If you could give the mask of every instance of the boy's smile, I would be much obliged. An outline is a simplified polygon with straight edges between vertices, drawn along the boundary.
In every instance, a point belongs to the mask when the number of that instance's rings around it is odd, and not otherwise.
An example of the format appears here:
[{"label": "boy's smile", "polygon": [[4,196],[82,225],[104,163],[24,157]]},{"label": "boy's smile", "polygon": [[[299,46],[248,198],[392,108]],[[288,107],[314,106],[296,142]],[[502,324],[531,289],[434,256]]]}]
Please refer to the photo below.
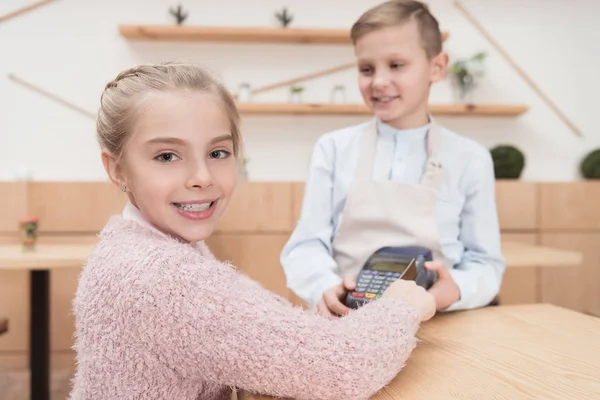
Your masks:
[{"label": "boy's smile", "polygon": [[423,45],[417,23],[412,20],[401,25],[382,28],[366,34],[356,42],[355,51],[359,73],[359,87],[364,101],[378,118],[400,130],[425,125],[428,121],[427,110],[430,84],[439,80],[444,76],[447,60],[446,54],[441,53],[430,60]]}]

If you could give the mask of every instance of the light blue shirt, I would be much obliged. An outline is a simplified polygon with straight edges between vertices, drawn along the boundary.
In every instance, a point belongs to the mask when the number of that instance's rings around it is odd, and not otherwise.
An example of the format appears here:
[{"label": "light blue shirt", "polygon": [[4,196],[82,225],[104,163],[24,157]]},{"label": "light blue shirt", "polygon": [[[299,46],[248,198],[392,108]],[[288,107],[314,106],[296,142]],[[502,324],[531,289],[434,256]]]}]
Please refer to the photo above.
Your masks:
[{"label": "light blue shirt", "polygon": [[[442,251],[453,267],[450,272],[461,291],[461,299],[449,307],[447,311],[480,307],[489,304],[499,292],[506,265],[501,252],[500,232],[496,207],[494,170],[490,152],[478,143],[441,127],[439,158],[444,172],[437,207],[437,217]],[[314,305],[321,298],[324,291],[342,281],[335,261],[332,256],[332,241],[339,227],[339,218],[355,174],[360,148],[360,139],[365,123],[327,133],[318,139],[313,153],[300,216],[295,229],[281,253],[281,261],[290,290],[310,305]],[[427,158],[426,139],[427,126],[400,131],[378,120],[378,139],[373,170],[373,179],[398,181],[408,183],[419,183],[424,172]]]}]

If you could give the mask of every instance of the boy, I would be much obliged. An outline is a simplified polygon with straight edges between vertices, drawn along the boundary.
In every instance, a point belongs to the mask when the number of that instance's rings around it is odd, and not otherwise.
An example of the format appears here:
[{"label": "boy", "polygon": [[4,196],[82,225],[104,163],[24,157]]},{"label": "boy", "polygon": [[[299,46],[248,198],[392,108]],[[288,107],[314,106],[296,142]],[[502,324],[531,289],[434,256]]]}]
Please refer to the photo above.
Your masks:
[{"label": "boy", "polygon": [[351,30],[359,74],[358,82],[362,98],[375,115],[372,121],[325,134],[316,143],[304,197],[301,215],[296,228],[282,252],[281,260],[291,291],[326,316],[345,315],[349,310],[342,302],[348,290],[371,297],[354,279],[369,256],[381,247],[417,245],[429,248],[435,259],[425,267],[438,273],[438,280],[430,290],[436,300],[437,309],[447,311],[480,307],[489,304],[499,292],[505,267],[500,245],[500,237],[495,200],[495,181],[490,153],[485,147],[439,126],[428,112],[429,86],[445,77],[448,56],[442,52],[441,35],[437,21],[424,4],[417,1],[388,1],[369,10],[360,17]]}]

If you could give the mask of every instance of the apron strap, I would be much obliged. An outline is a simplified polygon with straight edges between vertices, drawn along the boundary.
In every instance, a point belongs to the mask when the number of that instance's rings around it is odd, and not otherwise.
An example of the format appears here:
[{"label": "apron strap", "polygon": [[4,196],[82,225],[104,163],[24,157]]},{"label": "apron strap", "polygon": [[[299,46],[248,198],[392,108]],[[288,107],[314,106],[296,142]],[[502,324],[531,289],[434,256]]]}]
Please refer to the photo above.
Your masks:
[{"label": "apron strap", "polygon": [[426,164],[425,172],[421,180],[421,184],[436,190],[439,190],[441,184],[442,168],[439,157],[440,127],[430,115],[430,128],[427,134],[427,144],[428,158]]},{"label": "apron strap", "polygon": [[[440,126],[435,122],[434,118],[430,114],[430,127],[426,136],[428,157],[425,171],[420,184],[438,190],[441,183],[441,166],[439,159]],[[374,117],[367,125],[361,136],[361,141],[355,177],[360,180],[372,180],[372,174],[378,136],[377,127],[377,121]]]},{"label": "apron strap", "polygon": [[359,180],[372,180],[373,163],[374,165],[376,147],[378,135],[377,126],[377,120],[373,117],[361,134],[361,142],[359,152],[359,154],[355,176]]}]

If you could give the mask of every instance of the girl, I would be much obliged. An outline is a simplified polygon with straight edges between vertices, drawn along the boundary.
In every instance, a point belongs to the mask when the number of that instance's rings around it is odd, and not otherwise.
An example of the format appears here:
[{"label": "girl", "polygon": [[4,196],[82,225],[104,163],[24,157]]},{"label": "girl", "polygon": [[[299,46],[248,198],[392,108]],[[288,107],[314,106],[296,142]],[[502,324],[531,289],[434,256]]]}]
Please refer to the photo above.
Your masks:
[{"label": "girl", "polygon": [[121,215],[113,216],[99,235],[99,242],[82,272],[75,300],[77,368],[71,400],[138,399],[229,399],[233,388],[270,395],[303,399],[366,399],[388,383],[402,368],[416,344],[415,334],[421,321],[429,320],[435,312],[434,298],[412,282],[400,281],[390,286],[383,297],[340,319],[330,319],[296,308],[235,270],[233,266],[217,261],[204,243],[227,206],[235,186],[241,149],[238,114],[230,93],[204,70],[194,65],[164,64],[138,66],[121,73],[105,87],[97,120],[97,132],[102,151],[102,162],[109,177],[130,199]]}]

